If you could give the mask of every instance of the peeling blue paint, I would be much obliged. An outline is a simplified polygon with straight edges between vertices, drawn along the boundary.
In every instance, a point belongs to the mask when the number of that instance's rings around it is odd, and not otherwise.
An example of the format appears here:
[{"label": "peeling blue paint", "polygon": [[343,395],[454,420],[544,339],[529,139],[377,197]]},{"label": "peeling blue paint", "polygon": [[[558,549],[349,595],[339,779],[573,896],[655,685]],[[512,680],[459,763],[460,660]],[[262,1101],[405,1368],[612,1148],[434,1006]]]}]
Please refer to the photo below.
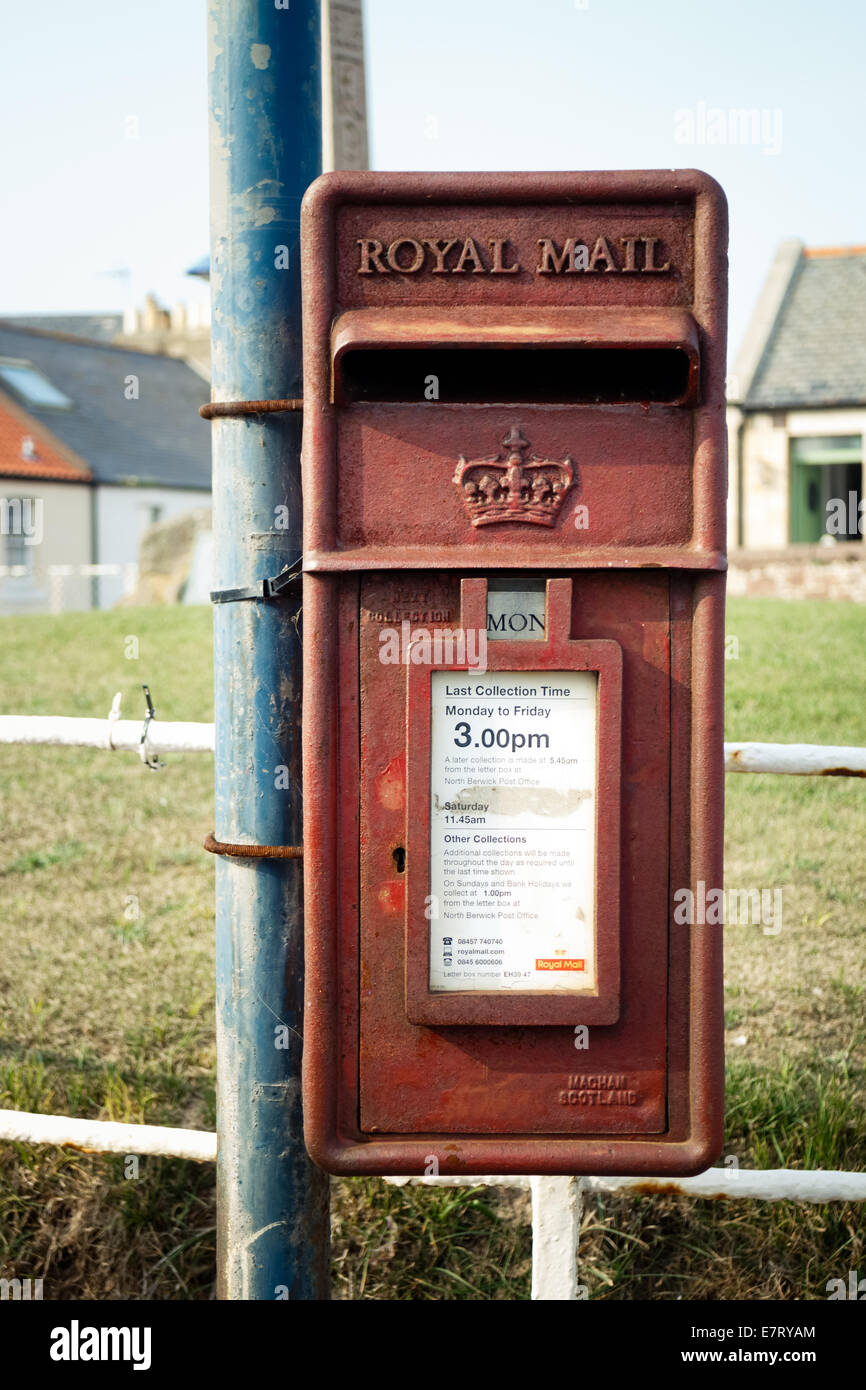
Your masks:
[{"label": "peeling blue paint", "polygon": [[[319,1299],[328,1297],[327,1180],[308,1160],[303,1146],[300,1103],[300,1037],[302,1030],[302,885],[300,861],[244,861],[217,860],[217,962],[219,1285],[221,1298],[256,1299]],[[301,197],[321,168],[320,8],[316,0],[282,10],[270,0],[210,0],[209,8],[214,400],[301,396],[299,209]],[[300,644],[292,605],[239,602],[215,605],[216,837],[226,842],[300,844]],[[300,418],[283,415],[212,423],[216,588],[245,587],[278,572],[300,554]],[[288,766],[290,790],[275,789],[275,768]],[[289,269],[275,269],[275,246],[289,247]],[[275,530],[276,508],[288,508],[289,527]],[[276,1047],[276,1027],[288,1026],[289,1048]]]}]

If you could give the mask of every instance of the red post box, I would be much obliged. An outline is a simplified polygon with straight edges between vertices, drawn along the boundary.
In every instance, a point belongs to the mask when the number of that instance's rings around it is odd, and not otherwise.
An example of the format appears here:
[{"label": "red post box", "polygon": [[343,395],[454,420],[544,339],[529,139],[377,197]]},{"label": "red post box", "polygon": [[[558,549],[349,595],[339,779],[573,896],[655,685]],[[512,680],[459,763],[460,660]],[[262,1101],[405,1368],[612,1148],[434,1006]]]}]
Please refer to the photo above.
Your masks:
[{"label": "red post box", "polygon": [[308,1150],[322,1167],[340,1173],[692,1173],[706,1167],[721,1151],[723,1107],[721,928],[674,919],[677,890],[722,885],[726,211],[720,187],[697,171],[565,174],[326,174],[304,201],[304,751],[306,966],[304,1101]]}]

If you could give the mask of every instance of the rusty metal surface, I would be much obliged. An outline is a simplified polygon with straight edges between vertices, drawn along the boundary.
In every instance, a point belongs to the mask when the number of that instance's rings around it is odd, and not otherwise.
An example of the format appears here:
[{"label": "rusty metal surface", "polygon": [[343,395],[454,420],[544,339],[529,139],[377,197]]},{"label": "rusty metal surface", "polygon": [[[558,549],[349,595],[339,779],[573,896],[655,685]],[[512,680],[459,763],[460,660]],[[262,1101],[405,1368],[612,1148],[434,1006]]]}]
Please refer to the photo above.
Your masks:
[{"label": "rusty metal surface", "polygon": [[255,416],[276,413],[290,413],[303,411],[303,398],[298,398],[283,399],[240,401],[212,401],[199,407],[199,415],[205,419],[216,419]]},{"label": "rusty metal surface", "polygon": [[[434,1155],[440,1172],[686,1174],[706,1168],[722,1145],[721,935],[717,928],[673,924],[672,893],[699,880],[721,883],[725,447],[724,414],[725,213],[723,195],[707,176],[687,171],[641,174],[327,176],[309,192],[303,212],[305,319],[305,880],[308,904],[304,1087],[307,1143],[317,1162],[332,1171],[419,1175]],[[573,1028],[545,1013],[552,1001],[504,1000],[527,1011],[492,1023],[490,995],[470,1022],[471,1005],[447,995],[430,1005],[418,912],[427,870],[428,673],[380,663],[378,634],[383,621],[460,624],[460,582],[471,607],[487,574],[559,574],[573,597],[557,621],[550,669],[568,669],[568,649],[594,661],[615,643],[622,650],[621,864],[608,844],[598,860],[599,883],[618,873],[621,1004],[617,1021],[592,1023],[590,1051],[575,1051]],[[341,394],[334,358],[361,348],[472,345],[505,351],[531,340],[535,322],[538,342],[669,342],[690,352],[689,389],[678,406],[638,399],[614,404],[520,401],[450,404],[417,398],[378,403]],[[497,458],[505,438],[528,443],[512,466],[514,508],[478,525],[484,500],[466,494],[460,461]],[[528,247],[579,235],[594,249],[605,239],[616,266],[575,274],[528,271]],[[555,468],[573,460],[572,477],[561,476],[554,514],[533,525],[521,460],[533,454],[544,463],[538,505],[552,504]],[[538,644],[526,644],[495,654],[503,669],[541,669]],[[590,1105],[587,1094],[627,1077],[634,1104]],[[648,268],[626,264],[641,242]]]},{"label": "rusty metal surface", "polygon": [[[648,308],[524,307],[500,308],[472,306],[445,309],[402,308],[349,310],[339,315],[332,330],[332,399],[338,404],[348,404],[343,385],[342,365],[348,353],[393,348],[411,349],[420,364],[426,355],[452,349],[467,353],[489,347],[548,349],[602,349],[612,352],[644,353],[650,351],[681,354],[687,365],[685,388],[674,393],[668,404],[694,404],[699,393],[700,361],[697,325],[691,315],[675,308]],[[453,365],[460,371],[460,358]]]},{"label": "rusty metal surface", "polygon": [[[424,317],[433,308],[532,307],[543,320],[550,307],[677,310],[694,316],[701,341],[701,407],[692,413],[661,405],[601,407],[582,411],[582,454],[576,461],[590,487],[608,464],[607,485],[617,491],[612,507],[600,496],[579,499],[588,505],[598,500],[599,529],[582,534],[567,526],[550,562],[561,568],[585,564],[623,566],[648,562],[641,550],[655,549],[655,563],[724,568],[725,439],[718,420],[723,407],[726,215],[723,196],[713,180],[693,170],[610,174],[326,175],[306,194],[302,215],[305,286],[305,396],[316,416],[308,427],[308,457],[315,453],[315,474],[307,478],[304,549],[309,568],[338,567],[347,550],[355,567],[533,563],[526,544],[511,536],[505,543],[480,533],[464,539],[458,532],[444,546],[437,519],[449,526],[447,497],[438,490],[443,454],[453,461],[461,451],[486,452],[501,436],[501,409],[478,420],[484,408],[439,407],[432,426],[419,388],[417,428],[406,417],[409,408],[355,407],[350,413],[332,406],[331,328],[337,313],[368,308],[400,310],[402,324],[414,308]],[[541,236],[562,242],[579,230],[588,242],[604,228],[610,240],[649,225],[661,235],[675,271],[670,276],[615,274],[537,275],[446,274],[356,274],[359,239],[433,235],[444,225],[450,237],[473,234],[478,243],[505,232],[527,257]],[[360,479],[348,468],[364,430],[374,430],[382,471],[399,480],[402,526],[395,532],[375,510],[382,495],[368,469]],[[555,435],[568,432],[569,406],[545,406],[540,423],[530,411],[518,422],[548,456],[569,451]],[[652,492],[653,508],[629,508],[636,491]],[[625,523],[624,534],[604,526],[612,514]],[[341,460],[340,488],[335,475],[338,450]]]},{"label": "rusty metal surface", "polygon": [[465,307],[458,305],[440,309],[378,307],[343,311],[335,321],[331,333],[331,348],[334,365],[351,348],[399,345],[410,347],[439,346],[468,347],[525,342],[532,346],[576,344],[618,347],[632,350],[656,345],[681,349],[694,358],[699,353],[696,323],[689,312],[677,308],[585,307],[546,306],[541,310],[518,306],[498,308],[485,305]]},{"label": "rusty metal surface", "polygon": [[258,859],[303,859],[303,846],[282,846],[235,843],[218,841],[212,832],[204,838],[203,847],[209,853],[239,858]]},{"label": "rusty metal surface", "polygon": [[[693,525],[689,484],[692,443],[691,412],[663,415],[659,406],[628,414],[626,406],[586,408],[576,438],[573,409],[544,406],[443,407],[439,410],[392,405],[357,405],[342,413],[337,429],[337,446],[342,460],[336,520],[338,545],[359,552],[397,548],[402,564],[419,568],[449,558],[441,539],[449,533],[470,557],[458,562],[473,567],[521,567],[545,563],[531,531],[503,534],[463,526],[463,505],[451,482],[460,456],[479,457],[496,453],[508,425],[514,422],[541,456],[552,459],[573,458],[575,482],[564,505],[556,539],[559,567],[571,567],[575,550],[591,535],[595,558],[593,565],[622,565],[622,553],[644,546],[687,547]],[[591,524],[586,530],[578,528],[579,506],[587,509]],[[379,465],[373,470],[366,461],[374,451]],[[394,529],[394,508],[399,508],[400,526]],[[652,505],[634,506],[639,495]]]},{"label": "rusty metal surface", "polygon": [[[304,554],[306,572],[351,574],[363,570],[375,571],[429,568],[472,570],[484,565],[499,570],[518,570],[528,568],[533,564],[531,553],[527,548],[513,545],[504,540],[483,552],[470,543],[451,546],[441,544],[417,546],[407,544],[399,547],[385,544],[358,545],[322,554]],[[545,571],[609,568],[633,569],[645,567],[690,570],[725,570],[726,566],[725,550],[688,551],[676,546],[643,545],[627,552],[618,552],[614,542],[603,547],[588,545],[579,553],[561,559],[554,551],[544,566]],[[638,478],[631,490],[625,489],[620,499],[624,506],[648,496],[655,496],[655,489]],[[489,450],[496,437],[487,435],[483,445]],[[521,411],[521,421],[526,420],[529,411]],[[598,499],[604,507],[604,495],[599,493]]]},{"label": "rusty metal surface", "polygon": [[[621,649],[623,670],[622,872],[617,858],[618,823],[600,845],[600,890],[607,893],[612,874],[622,881],[622,915],[614,887],[598,922],[601,948],[612,932],[620,937],[623,960],[641,953],[640,969],[624,977],[622,1007],[610,1011],[618,1025],[590,1030],[590,1050],[575,1050],[574,1024],[605,1020],[604,997],[586,1003],[553,997],[443,996],[423,1008],[454,1027],[424,1028],[408,1022],[401,960],[405,930],[411,939],[422,930],[428,812],[423,808],[425,751],[411,737],[424,712],[409,712],[409,739],[403,742],[414,673],[379,663],[377,614],[406,612],[423,597],[440,612],[459,613],[459,589],[451,579],[449,596],[442,577],[417,575],[366,581],[361,598],[361,1127],[364,1131],[535,1133],[651,1132],[664,1126],[664,1089],[667,904],[668,584],[664,574],[585,576],[563,620],[577,647],[595,649],[602,664],[614,643]],[[601,1075],[623,1077],[624,1085],[601,1089],[632,1092],[635,1103],[603,1107],[590,1098]],[[410,952],[406,967],[414,1004],[418,1004],[426,944]],[[406,875],[395,871],[391,850],[409,828]],[[600,773],[600,811],[616,794],[603,784],[612,758]],[[494,659],[505,668],[512,659],[511,643],[502,643]],[[409,784],[419,784],[413,804],[406,800],[408,742]],[[618,996],[617,960],[606,960]],[[492,1026],[488,1013],[498,1006],[504,1021]],[[545,666],[536,646],[524,659]],[[404,896],[407,886],[414,900],[407,918]]]}]

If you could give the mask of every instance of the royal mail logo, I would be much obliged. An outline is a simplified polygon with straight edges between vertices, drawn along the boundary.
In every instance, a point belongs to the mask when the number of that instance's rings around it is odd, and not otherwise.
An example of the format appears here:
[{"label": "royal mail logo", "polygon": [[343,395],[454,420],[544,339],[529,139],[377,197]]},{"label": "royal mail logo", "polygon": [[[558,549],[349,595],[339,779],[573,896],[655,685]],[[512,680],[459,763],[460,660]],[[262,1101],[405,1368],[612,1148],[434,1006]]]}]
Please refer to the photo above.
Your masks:
[{"label": "royal mail logo", "polygon": [[564,971],[585,972],[585,959],[575,958],[536,958],[535,967],[537,971]]},{"label": "royal mail logo", "polygon": [[462,496],[466,510],[474,526],[505,522],[522,522],[552,527],[574,479],[574,463],[568,456],[561,462],[525,455],[530,445],[518,428],[513,427],[501,442],[507,452],[490,458],[468,460],[460,454],[453,480]]}]

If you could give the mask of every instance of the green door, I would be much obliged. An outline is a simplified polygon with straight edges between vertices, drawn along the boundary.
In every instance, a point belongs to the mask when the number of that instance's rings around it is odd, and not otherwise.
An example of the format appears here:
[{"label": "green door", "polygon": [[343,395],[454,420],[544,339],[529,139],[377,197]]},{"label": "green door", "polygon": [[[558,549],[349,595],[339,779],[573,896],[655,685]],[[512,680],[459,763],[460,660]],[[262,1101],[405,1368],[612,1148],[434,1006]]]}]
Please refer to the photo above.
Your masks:
[{"label": "green door", "polygon": [[[846,517],[856,514],[863,493],[862,478],[863,440],[861,436],[793,437],[790,442],[790,540],[795,543],[817,543],[827,532],[828,516],[831,510],[835,513],[844,508]],[[841,539],[861,539],[856,523],[852,527],[849,520],[848,526],[840,532],[832,531]]]},{"label": "green door", "polygon": [[824,533],[825,525],[822,503],[822,465],[796,462],[792,462],[791,498],[791,541],[817,543]]}]

